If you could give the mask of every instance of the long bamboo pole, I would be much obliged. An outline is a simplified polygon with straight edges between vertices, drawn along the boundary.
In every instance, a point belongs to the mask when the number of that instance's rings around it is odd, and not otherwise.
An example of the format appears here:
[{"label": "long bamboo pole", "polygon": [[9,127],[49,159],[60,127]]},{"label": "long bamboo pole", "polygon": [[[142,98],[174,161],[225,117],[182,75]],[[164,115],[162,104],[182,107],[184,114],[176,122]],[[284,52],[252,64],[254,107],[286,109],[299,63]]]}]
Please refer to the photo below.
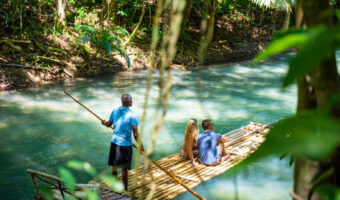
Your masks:
[{"label": "long bamboo pole", "polygon": [[[172,173],[167,170],[160,165],[155,161],[147,156],[144,151],[141,150],[140,153],[147,157],[147,158],[151,160],[151,162],[163,171],[168,175],[174,179],[174,180],[180,184],[186,189],[199,199],[201,200],[205,200],[205,198],[204,198],[197,193],[185,184]],[[103,121],[103,119],[102,119],[92,111],[76,99],[69,94],[68,92],[64,91],[64,93],[88,111],[92,114],[98,119],[101,121]],[[133,147],[137,149],[136,145],[133,144]],[[113,127],[109,127],[112,129],[113,129]]]}]

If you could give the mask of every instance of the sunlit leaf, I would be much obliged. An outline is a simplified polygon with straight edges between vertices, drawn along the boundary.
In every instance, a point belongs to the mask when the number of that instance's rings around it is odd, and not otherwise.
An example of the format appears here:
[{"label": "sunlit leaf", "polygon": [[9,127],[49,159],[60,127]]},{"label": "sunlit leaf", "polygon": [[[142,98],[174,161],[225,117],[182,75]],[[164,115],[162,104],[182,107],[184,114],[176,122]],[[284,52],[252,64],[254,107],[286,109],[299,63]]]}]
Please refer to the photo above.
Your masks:
[{"label": "sunlit leaf", "polygon": [[335,12],[338,19],[339,21],[340,19],[340,10],[338,8]]},{"label": "sunlit leaf", "polygon": [[258,5],[262,7],[269,8],[272,6],[278,8],[282,10],[290,10],[291,8],[291,3],[295,3],[295,1],[291,0],[250,0],[253,2]]},{"label": "sunlit leaf", "polygon": [[271,129],[270,133],[266,136],[266,140],[256,152],[248,158],[244,164],[270,155],[275,155],[279,156],[283,153],[295,155],[293,157],[305,156],[310,159],[316,160],[320,160],[328,156],[340,143],[340,122],[335,120],[325,113],[318,111],[310,111],[289,117],[280,121]]},{"label": "sunlit leaf", "polygon": [[283,86],[287,86],[292,83],[296,80],[300,78],[312,69],[316,67],[321,61],[332,56],[335,49],[335,36],[336,30],[325,26],[320,26],[309,30],[309,39],[299,49],[296,56],[291,60],[290,65],[287,76],[284,78]]},{"label": "sunlit leaf", "polygon": [[304,29],[300,28],[291,28],[287,30],[282,30],[275,33],[272,37],[274,41],[284,37],[288,35],[295,34],[305,34],[308,32]]},{"label": "sunlit leaf", "polygon": [[99,196],[98,195],[95,191],[89,190],[86,192],[86,196],[87,200],[99,200]]},{"label": "sunlit leaf", "polygon": [[87,162],[77,161],[71,160],[73,161],[69,161],[66,166],[70,168],[75,169],[80,171],[84,171],[93,176],[96,176],[97,173],[93,166],[89,163]]},{"label": "sunlit leaf", "polygon": [[123,36],[127,36],[131,34],[124,28],[119,26],[117,26],[111,29],[118,32],[118,34],[119,34]]},{"label": "sunlit leaf", "polygon": [[110,175],[102,175],[101,177],[100,175],[100,180],[101,180],[114,191],[118,192],[122,192],[124,188],[123,184],[119,180],[114,177]]},{"label": "sunlit leaf", "polygon": [[286,35],[274,41],[269,45],[266,48],[263,52],[257,55],[255,59],[264,59],[281,53],[291,47],[295,47],[299,46],[304,43],[308,40],[308,35],[304,33],[296,33],[292,34]]},{"label": "sunlit leaf", "polygon": [[61,166],[58,170],[59,175],[60,177],[64,182],[66,186],[72,194],[75,190],[75,186],[76,182],[74,177],[70,171],[62,167]]}]

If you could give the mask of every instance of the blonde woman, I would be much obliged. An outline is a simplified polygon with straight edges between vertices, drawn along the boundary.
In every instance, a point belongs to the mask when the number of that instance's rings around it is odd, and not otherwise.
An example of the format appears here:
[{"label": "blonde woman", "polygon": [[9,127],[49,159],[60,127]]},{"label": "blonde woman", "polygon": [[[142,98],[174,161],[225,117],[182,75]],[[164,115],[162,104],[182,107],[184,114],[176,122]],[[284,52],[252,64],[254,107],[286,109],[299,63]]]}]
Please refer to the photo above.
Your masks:
[{"label": "blonde woman", "polygon": [[184,139],[184,143],[181,147],[180,155],[185,159],[190,159],[191,161],[191,166],[194,167],[196,166],[194,158],[197,157],[199,152],[198,151],[197,139],[199,134],[199,130],[198,126],[197,121],[196,119],[190,119],[186,128],[185,133]]}]

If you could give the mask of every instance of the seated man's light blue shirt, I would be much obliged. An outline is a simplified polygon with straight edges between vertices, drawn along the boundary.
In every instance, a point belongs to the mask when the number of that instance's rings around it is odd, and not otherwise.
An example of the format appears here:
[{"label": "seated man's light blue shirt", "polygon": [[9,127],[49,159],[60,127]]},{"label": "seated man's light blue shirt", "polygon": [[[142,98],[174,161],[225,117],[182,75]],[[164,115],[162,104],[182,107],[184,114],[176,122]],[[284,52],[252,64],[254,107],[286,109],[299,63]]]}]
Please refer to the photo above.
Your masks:
[{"label": "seated man's light blue shirt", "polygon": [[132,146],[132,135],[131,137],[132,131],[132,126],[138,125],[138,121],[136,116],[135,115],[132,111],[132,110],[127,107],[125,107],[121,106],[121,107],[114,109],[111,114],[109,119],[113,124],[113,135],[111,141],[117,145],[122,146]]},{"label": "seated man's light blue shirt", "polygon": [[218,162],[219,155],[218,157],[217,143],[221,138],[222,137],[221,134],[216,133],[212,131],[208,131],[201,133],[198,138],[199,157],[199,161],[205,164],[209,165],[215,163],[217,160]]}]

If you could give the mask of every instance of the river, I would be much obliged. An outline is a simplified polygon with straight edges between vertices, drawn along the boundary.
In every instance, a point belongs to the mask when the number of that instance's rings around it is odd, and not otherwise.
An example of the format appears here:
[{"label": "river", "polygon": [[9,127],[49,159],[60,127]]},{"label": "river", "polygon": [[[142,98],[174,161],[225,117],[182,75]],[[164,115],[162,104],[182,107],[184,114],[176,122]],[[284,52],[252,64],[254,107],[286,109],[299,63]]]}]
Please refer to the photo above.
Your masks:
[{"label": "river", "polygon": [[[127,92],[133,96],[133,110],[141,121],[147,71],[138,71],[136,72],[124,72],[114,75],[108,75],[62,82],[56,85],[48,85],[12,93],[6,92],[0,93],[0,130],[1,142],[0,161],[1,165],[0,178],[0,193],[1,199],[33,199],[33,185],[29,176],[26,172],[27,168],[54,174],[59,166],[65,166],[68,160],[75,160],[88,161],[99,171],[108,169],[107,162],[111,131],[100,124],[98,120],[77,104],[63,94],[64,89],[68,91],[100,116],[107,120],[113,108],[120,105],[120,94]],[[215,124],[215,130],[220,133],[225,133],[253,121],[263,123],[269,123],[279,118],[294,114],[296,105],[296,86],[291,86],[282,91],[280,82],[287,70],[286,57],[279,57],[261,64],[251,65],[246,63],[222,65],[191,71],[173,70],[173,87],[165,122],[157,141],[154,158],[157,159],[177,152],[183,142],[183,137],[186,124],[190,118],[197,118],[199,122],[206,118],[212,119]],[[269,157],[254,163],[247,167],[234,172],[229,171],[202,184],[194,189],[208,199],[232,199],[236,196],[240,199],[290,199],[289,193],[292,189],[293,168],[289,166],[287,159],[280,160],[275,157]],[[156,72],[150,95],[150,102],[143,140],[147,147],[150,139],[149,134],[154,120],[153,116],[158,92],[157,79],[158,73]],[[175,199],[194,199],[190,193],[184,193]],[[91,178],[77,174],[77,182],[86,182]],[[199,78],[200,92],[197,88]]]}]

